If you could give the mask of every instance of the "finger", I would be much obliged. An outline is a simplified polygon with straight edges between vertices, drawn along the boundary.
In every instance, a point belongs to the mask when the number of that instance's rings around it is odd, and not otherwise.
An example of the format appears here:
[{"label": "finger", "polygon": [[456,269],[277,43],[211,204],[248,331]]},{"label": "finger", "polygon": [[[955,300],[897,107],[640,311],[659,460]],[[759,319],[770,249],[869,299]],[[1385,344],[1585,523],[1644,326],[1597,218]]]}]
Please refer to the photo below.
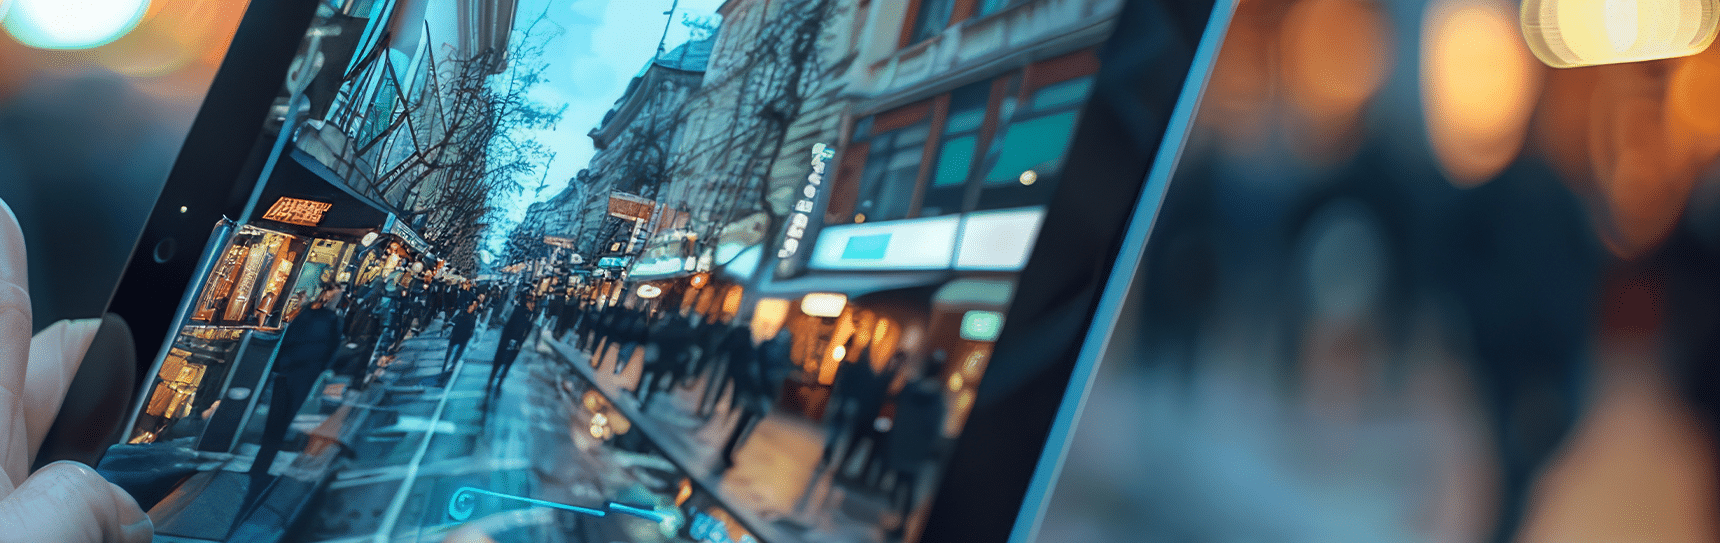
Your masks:
[{"label": "finger", "polygon": [[28,290],[23,236],[15,217],[4,202],[0,200],[0,471],[6,475],[0,478],[0,495],[4,495],[22,481],[28,470],[28,439],[22,411],[22,405],[31,329],[31,311]]},{"label": "finger", "polygon": [[83,319],[74,321],[58,321],[33,337],[30,346],[23,405],[28,437],[29,465],[33,465],[44,438],[56,417],[71,383],[101,323],[101,319]]},{"label": "finger", "polygon": [[152,538],[153,524],[130,496],[86,466],[72,462],[57,462],[40,469],[13,492],[0,501],[0,527],[0,543],[51,542],[74,543],[146,543]]}]

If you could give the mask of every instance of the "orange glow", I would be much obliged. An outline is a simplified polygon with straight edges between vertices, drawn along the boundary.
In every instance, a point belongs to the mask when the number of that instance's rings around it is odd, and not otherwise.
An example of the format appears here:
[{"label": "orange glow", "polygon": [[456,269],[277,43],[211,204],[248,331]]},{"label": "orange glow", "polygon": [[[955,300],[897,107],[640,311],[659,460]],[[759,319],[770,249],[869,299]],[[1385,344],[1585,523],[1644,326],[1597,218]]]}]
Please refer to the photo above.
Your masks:
[{"label": "orange glow", "polygon": [[693,490],[690,480],[683,478],[680,483],[678,491],[675,500],[676,507],[684,506],[685,502],[691,497]]},{"label": "orange glow", "polygon": [[730,288],[724,299],[722,308],[724,313],[732,318],[740,309],[744,293],[744,288],[738,284]]},{"label": "orange glow", "polygon": [[[1292,6],[1284,18],[1281,39],[1282,74],[1290,100],[1311,124],[1308,136],[1292,138],[1293,142],[1322,147],[1348,147],[1355,139],[1344,134],[1354,126],[1363,106],[1379,89],[1390,72],[1392,55],[1389,36],[1383,14],[1377,6],[1364,0],[1304,0]],[[1318,154],[1328,155],[1337,149],[1315,149]]]},{"label": "orange glow", "polygon": [[1276,3],[1253,0],[1244,0],[1237,3],[1234,17],[1214,66],[1196,123],[1212,130],[1217,141],[1237,154],[1246,154],[1263,148],[1268,140],[1271,116],[1273,79],[1271,42],[1278,18]]},{"label": "orange glow", "polygon": [[[1649,64],[1616,65],[1598,82],[1591,119],[1590,152],[1596,183],[1610,210],[1607,221],[1612,227],[1602,232],[1604,240],[1615,254],[1628,258],[1644,253],[1665,239],[1676,225],[1695,182],[1696,171],[1691,149],[1693,140],[1713,139],[1691,131],[1688,123],[1666,109],[1678,109],[1668,98],[1664,70]],[[1712,143],[1703,141],[1702,146],[1711,148]]]},{"label": "orange glow", "polygon": [[760,342],[775,336],[781,329],[786,319],[790,305],[788,300],[776,298],[763,298],[758,301],[755,307],[751,323],[751,328],[755,342]]},{"label": "orange glow", "polygon": [[826,385],[833,384],[835,376],[846,353],[845,345],[854,334],[856,329],[853,317],[852,310],[847,310],[837,319],[827,347],[818,368],[818,383]]},{"label": "orange glow", "polygon": [[1488,0],[1441,0],[1430,5],[1423,22],[1421,80],[1428,134],[1435,156],[1449,180],[1460,187],[1472,187],[1487,182],[1517,156],[1523,143],[1527,122],[1540,86],[1540,70],[1521,41],[1510,8]]}]

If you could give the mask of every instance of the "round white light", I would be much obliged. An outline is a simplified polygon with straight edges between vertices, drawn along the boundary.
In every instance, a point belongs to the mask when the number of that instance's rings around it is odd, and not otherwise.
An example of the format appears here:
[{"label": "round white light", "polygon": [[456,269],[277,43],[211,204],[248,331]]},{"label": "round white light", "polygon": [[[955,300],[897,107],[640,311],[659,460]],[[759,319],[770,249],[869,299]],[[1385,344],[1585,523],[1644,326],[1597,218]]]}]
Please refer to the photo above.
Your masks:
[{"label": "round white light", "polygon": [[81,49],[97,47],[114,41],[134,28],[147,11],[149,0],[14,0],[3,22],[5,30],[24,45],[44,49]]}]

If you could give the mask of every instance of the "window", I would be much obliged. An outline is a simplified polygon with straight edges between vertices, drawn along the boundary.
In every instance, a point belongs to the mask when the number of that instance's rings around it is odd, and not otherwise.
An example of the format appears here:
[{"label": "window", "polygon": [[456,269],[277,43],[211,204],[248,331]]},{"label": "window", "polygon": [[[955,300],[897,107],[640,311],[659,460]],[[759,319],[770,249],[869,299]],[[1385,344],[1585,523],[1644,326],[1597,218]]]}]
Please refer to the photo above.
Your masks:
[{"label": "window", "polygon": [[855,222],[908,218],[913,203],[924,146],[930,131],[930,124],[928,118],[903,128],[877,135],[871,139],[870,152],[860,180],[859,193],[855,209]]},{"label": "window", "polygon": [[976,9],[976,16],[982,16],[997,12],[1005,7],[1020,2],[1017,0],[980,0]]},{"label": "window", "polygon": [[948,110],[943,127],[943,132],[933,160],[932,177],[925,194],[919,216],[934,216],[962,212],[966,198],[968,181],[979,150],[981,128],[984,124],[991,88],[990,81],[967,85],[951,93]]},{"label": "window", "polygon": [[992,144],[988,153],[978,209],[991,209],[1041,204],[1049,200],[1054,183],[1052,179],[1060,169],[1070,147],[1079,116],[1079,109],[1091,93],[1092,78],[1087,76],[1044,86],[1035,91],[1011,117]]},{"label": "window", "polygon": [[931,38],[942,32],[950,23],[951,18],[954,12],[955,0],[921,0],[918,5],[918,9],[912,21],[912,31],[906,44],[918,43]]}]

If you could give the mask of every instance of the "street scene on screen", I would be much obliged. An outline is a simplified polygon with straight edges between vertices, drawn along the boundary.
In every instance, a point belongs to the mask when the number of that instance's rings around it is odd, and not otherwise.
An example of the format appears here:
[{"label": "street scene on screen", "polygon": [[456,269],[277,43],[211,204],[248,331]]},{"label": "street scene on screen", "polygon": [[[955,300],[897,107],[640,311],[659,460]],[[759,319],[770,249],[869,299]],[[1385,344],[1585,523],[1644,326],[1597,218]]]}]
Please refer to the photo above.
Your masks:
[{"label": "street scene on screen", "polygon": [[923,523],[940,475],[971,411],[1049,204],[1121,0],[867,2],[859,0],[329,0],[322,2],[258,142],[258,177],[237,181],[252,194],[245,214],[218,223],[126,435],[99,467],[148,508],[160,541],[913,541]]}]

